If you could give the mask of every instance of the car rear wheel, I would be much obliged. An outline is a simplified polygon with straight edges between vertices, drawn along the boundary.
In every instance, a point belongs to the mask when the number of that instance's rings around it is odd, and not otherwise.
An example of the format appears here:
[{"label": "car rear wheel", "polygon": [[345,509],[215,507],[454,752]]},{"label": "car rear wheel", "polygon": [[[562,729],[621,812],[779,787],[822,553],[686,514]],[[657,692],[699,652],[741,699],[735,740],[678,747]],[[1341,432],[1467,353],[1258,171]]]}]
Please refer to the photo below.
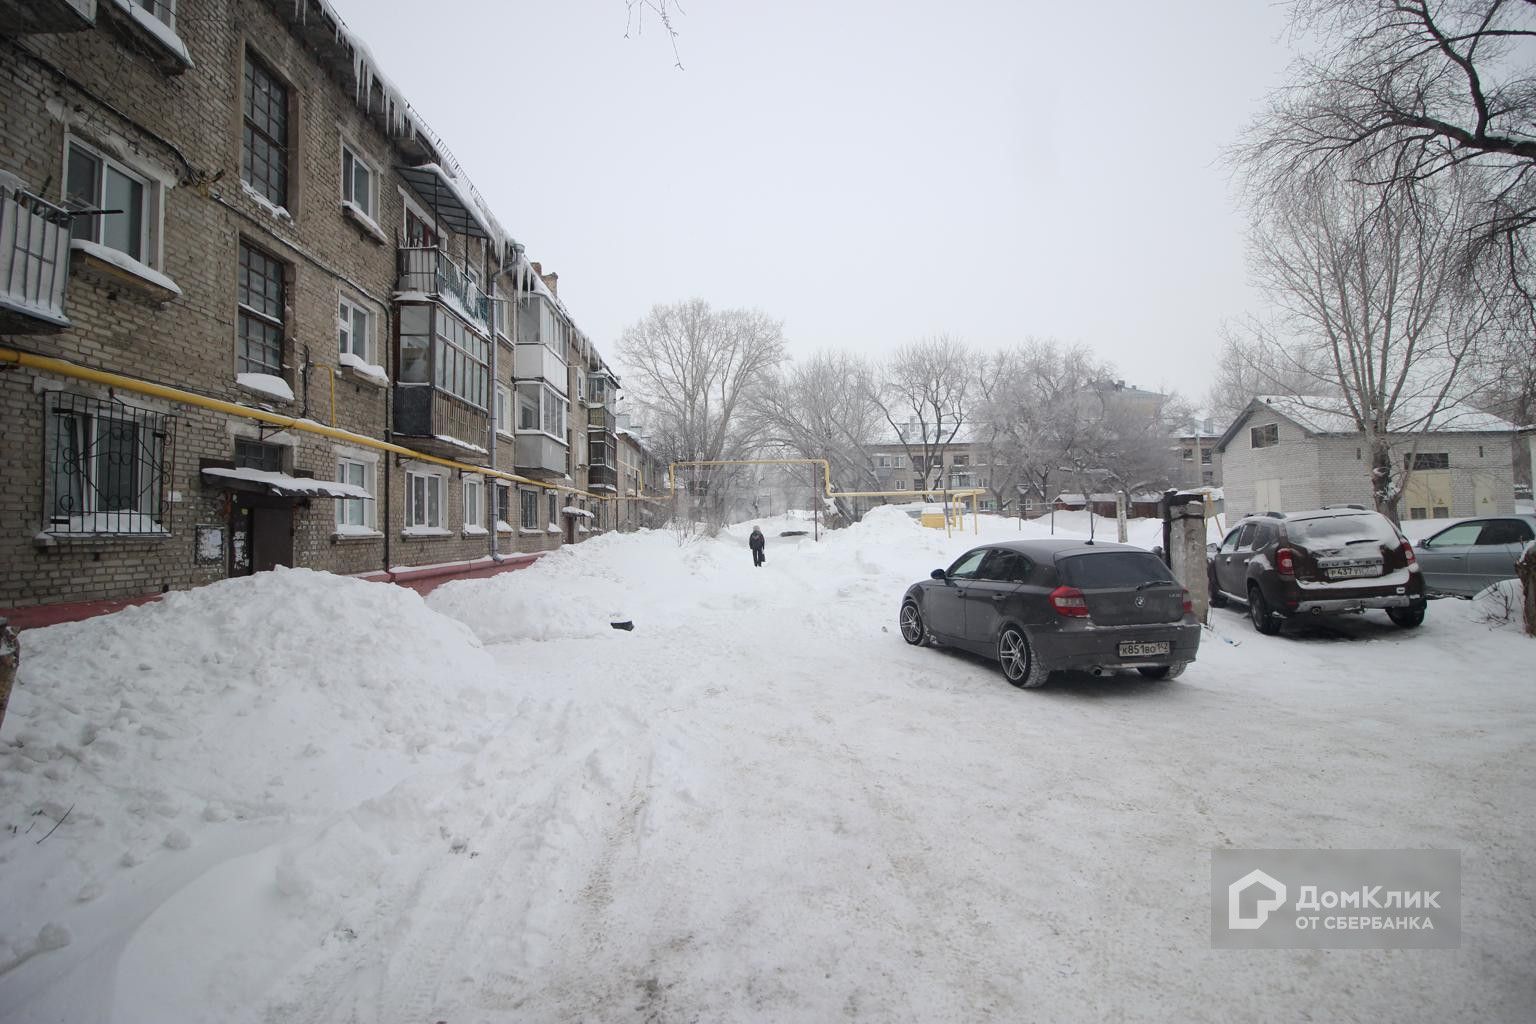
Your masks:
[{"label": "car rear wheel", "polygon": [[902,636],[910,644],[916,646],[926,646],[928,641],[925,627],[922,618],[921,612],[915,602],[909,600],[903,603],[899,617],[899,625]]},{"label": "car rear wheel", "polygon": [[1277,635],[1281,628],[1281,620],[1273,615],[1260,587],[1256,584],[1250,584],[1248,592],[1248,601],[1251,621],[1258,632],[1265,635]]},{"label": "car rear wheel", "polygon": [[1004,628],[998,639],[998,658],[1006,678],[1014,686],[1022,688],[1033,688],[1042,685],[1048,675],[1035,660],[1027,639],[1021,629],[1011,625]]},{"label": "car rear wheel", "polygon": [[1402,628],[1415,628],[1423,623],[1425,616],[1425,607],[1415,607],[1411,606],[1404,608],[1391,608],[1387,609],[1389,617],[1393,623]]},{"label": "car rear wheel", "polygon": [[1177,678],[1183,673],[1187,666],[1188,662],[1182,662],[1171,665],[1138,667],[1137,672],[1145,678],[1157,680],[1172,679]]}]

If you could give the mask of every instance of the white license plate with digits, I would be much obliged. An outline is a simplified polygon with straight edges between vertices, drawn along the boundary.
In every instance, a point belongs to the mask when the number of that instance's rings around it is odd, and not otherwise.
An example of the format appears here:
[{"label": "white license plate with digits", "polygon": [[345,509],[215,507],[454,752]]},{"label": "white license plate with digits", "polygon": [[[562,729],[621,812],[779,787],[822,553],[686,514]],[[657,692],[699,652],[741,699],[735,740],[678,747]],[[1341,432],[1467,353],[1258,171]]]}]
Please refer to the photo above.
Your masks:
[{"label": "white license plate with digits", "polygon": [[1165,655],[1170,654],[1170,642],[1123,642],[1118,645],[1118,653],[1120,657],[1131,657]]},{"label": "white license plate with digits", "polygon": [[1379,576],[1379,570],[1373,566],[1364,565],[1332,568],[1325,570],[1329,579],[1338,579]]}]

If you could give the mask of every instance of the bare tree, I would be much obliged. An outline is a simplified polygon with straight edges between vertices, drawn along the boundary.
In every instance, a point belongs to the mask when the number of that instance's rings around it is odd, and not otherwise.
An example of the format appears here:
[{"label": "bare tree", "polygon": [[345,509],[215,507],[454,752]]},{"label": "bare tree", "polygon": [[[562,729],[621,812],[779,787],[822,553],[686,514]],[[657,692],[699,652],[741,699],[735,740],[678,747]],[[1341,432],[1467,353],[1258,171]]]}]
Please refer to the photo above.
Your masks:
[{"label": "bare tree", "polygon": [[1241,144],[1242,163],[1265,174],[1269,187],[1299,178],[1346,178],[1362,184],[1414,184],[1462,167],[1476,187],[1469,239],[1493,240],[1522,233],[1536,221],[1536,75],[1516,51],[1536,40],[1536,4],[1528,0],[1298,0],[1293,7],[1297,32],[1322,42],[1318,51],[1295,62],[1291,85],[1276,95]]},{"label": "bare tree", "polygon": [[[778,448],[791,457],[828,460],[834,487],[843,491],[879,490],[880,482],[867,447],[882,425],[882,412],[873,399],[873,370],[861,358],[842,352],[822,352],[783,371],[774,385],[756,392],[753,407],[762,424],[764,443]],[[836,499],[842,516],[851,520],[854,511],[843,499]]]},{"label": "bare tree", "polygon": [[1279,321],[1254,339],[1293,370],[1317,375],[1325,411],[1344,413],[1362,433],[1368,450],[1373,500],[1378,509],[1395,518],[1403,478],[1394,468],[1393,436],[1428,431],[1467,398],[1477,341],[1490,324],[1489,306],[1476,300],[1459,254],[1469,214],[1469,199],[1454,171],[1441,179],[1387,188],[1305,178],[1279,195],[1264,194],[1252,234],[1251,259],[1255,279],[1280,311]]},{"label": "bare tree", "polygon": [[1232,422],[1256,396],[1265,394],[1298,395],[1310,394],[1324,386],[1327,374],[1314,351],[1289,351],[1265,342],[1266,332],[1262,321],[1251,319],[1241,324],[1226,324],[1222,330],[1223,347],[1218,360],[1215,379],[1207,395],[1205,404],[1219,431]]},{"label": "bare tree", "polygon": [[[751,413],[754,397],[770,384],[783,357],[784,342],[781,323],[756,310],[715,310],[700,298],[681,303],[655,306],[644,319],[625,330],[617,347],[633,397],[645,412],[656,452],[664,461],[717,461],[745,458],[761,438],[761,424]],[[737,473],[730,467],[719,467],[689,477],[709,508],[711,525],[719,526],[725,514],[724,488]]]},{"label": "bare tree", "polygon": [[963,342],[944,334],[904,345],[871,385],[870,397],[906,453],[914,472],[924,480],[926,489],[938,489],[942,485],[943,453],[963,428],[968,411],[974,377],[972,353]]}]

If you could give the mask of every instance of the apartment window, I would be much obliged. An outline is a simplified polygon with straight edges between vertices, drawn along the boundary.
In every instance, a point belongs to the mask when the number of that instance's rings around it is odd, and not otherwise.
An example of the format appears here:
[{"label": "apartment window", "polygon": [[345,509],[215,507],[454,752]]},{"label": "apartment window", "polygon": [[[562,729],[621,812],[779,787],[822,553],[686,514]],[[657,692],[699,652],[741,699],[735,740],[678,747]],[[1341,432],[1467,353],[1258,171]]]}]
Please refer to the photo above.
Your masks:
[{"label": "apartment window", "polygon": [[905,480],[897,480],[895,483],[895,490],[905,490],[907,489]]},{"label": "apartment window", "polygon": [[403,234],[407,247],[416,248],[435,248],[440,244],[441,238],[432,220],[424,213],[415,207],[411,200],[403,195]]},{"label": "apartment window", "polygon": [[538,520],[539,511],[538,504],[538,493],[532,490],[520,490],[520,497],[521,513],[520,524],[523,529],[537,529],[539,525]]},{"label": "apartment window", "polygon": [[377,220],[377,177],[373,167],[350,147],[342,144],[342,171],[341,194],[343,200],[352,204],[363,214],[371,220]]},{"label": "apartment window", "polygon": [[1278,424],[1269,424],[1250,428],[1251,447],[1255,449],[1277,446],[1278,442]]},{"label": "apartment window", "polygon": [[559,492],[551,492],[547,496],[548,504],[549,524],[553,526],[558,526],[559,522],[562,497]]},{"label": "apartment window", "polygon": [[1209,485],[1213,483],[1214,479],[1214,474],[1212,470],[1202,470],[1201,476],[1203,484]]},{"label": "apartment window", "polygon": [[1415,453],[1411,455],[1405,455],[1405,465],[1409,465],[1413,471],[1441,470],[1449,469],[1449,458],[1448,453]]},{"label": "apartment window", "polygon": [[401,305],[399,309],[399,379],[401,383],[425,384],[430,382],[431,307],[426,305]]},{"label": "apartment window", "polygon": [[510,513],[511,485],[499,483],[496,486],[496,524],[499,529],[510,529]]},{"label": "apartment window", "polygon": [[567,429],[566,402],[552,387],[535,382],[517,384],[518,431],[541,431],[558,439],[566,439]]},{"label": "apartment window", "polygon": [[435,324],[435,381],[437,387],[482,409],[487,408],[489,380],[489,342],[471,330],[459,319],[440,310],[434,312]]},{"label": "apartment window", "polygon": [[338,304],[338,350],[343,355],[350,354],[365,363],[372,363],[372,341],[371,316],[366,308],[342,296]]},{"label": "apartment window", "polygon": [[156,262],[151,239],[158,220],[157,191],[149,180],[75,139],[69,139],[67,146],[65,189],[65,205],[74,210],[108,210],[116,212],[71,218],[71,238],[97,243],[120,252],[145,265],[152,265]]},{"label": "apartment window", "polygon": [[407,485],[406,528],[441,528],[443,524],[444,479],[441,475],[417,472],[407,472]]},{"label": "apartment window", "polygon": [[483,526],[483,508],[481,503],[483,492],[483,484],[481,479],[477,477],[466,477],[463,482],[464,527],[470,529]]},{"label": "apartment window", "polygon": [[45,505],[48,531],[55,533],[159,533],[165,530],[161,522],[170,419],[109,401],[68,394],[56,394],[48,397],[45,444],[48,456]]},{"label": "apartment window", "polygon": [[907,468],[906,460],[904,456],[898,455],[892,457],[892,467],[898,469],[903,469]]},{"label": "apartment window", "polygon": [[267,472],[283,472],[285,448],[281,446],[247,439],[236,439],[234,445],[234,462],[236,467],[254,469]]},{"label": "apartment window", "polygon": [[239,254],[238,315],[239,350],[237,363],[238,371],[280,376],[284,330],[285,290],[284,284],[285,268],[280,262],[242,241]]},{"label": "apartment window", "polygon": [[924,480],[919,478],[914,478],[912,484],[913,490],[922,490],[925,486]]},{"label": "apartment window", "polygon": [[496,334],[502,337],[510,338],[508,303],[505,299],[493,298],[491,304],[493,326]]},{"label": "apartment window", "polygon": [[889,456],[883,455],[878,455],[876,458],[876,464],[877,468],[890,468],[891,464],[891,460]]},{"label": "apartment window", "polygon": [[953,466],[969,466],[969,456],[966,454],[957,454],[952,457],[951,464]]},{"label": "apartment window", "polygon": [[242,160],[242,179],[259,195],[278,207],[286,206],[288,192],[288,89],[265,65],[247,52],[244,77],[244,114]]},{"label": "apartment window", "polygon": [[1193,461],[1193,448],[1184,447],[1181,452],[1181,456],[1184,461]]},{"label": "apartment window", "polygon": [[[360,498],[334,499],[336,523],[337,527],[349,527],[369,530],[373,525],[373,502]],[[372,491],[371,478],[373,467],[368,463],[344,457],[338,457],[336,481],[357,486]]]},{"label": "apartment window", "polygon": [[1204,446],[1201,450],[1201,463],[1204,465],[1211,465],[1213,461],[1213,449]]},{"label": "apartment window", "polygon": [[496,388],[495,423],[497,431],[504,434],[511,434],[513,430],[512,407],[512,391],[507,385],[497,383]]}]

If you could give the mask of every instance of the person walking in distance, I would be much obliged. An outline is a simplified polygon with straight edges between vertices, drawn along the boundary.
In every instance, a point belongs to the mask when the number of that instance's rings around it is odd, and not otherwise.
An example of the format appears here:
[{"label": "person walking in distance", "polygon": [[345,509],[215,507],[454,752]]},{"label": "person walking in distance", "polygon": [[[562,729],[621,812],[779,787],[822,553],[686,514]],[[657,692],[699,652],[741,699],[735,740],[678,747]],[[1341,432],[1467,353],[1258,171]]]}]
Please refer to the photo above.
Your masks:
[{"label": "person walking in distance", "polygon": [[765,561],[765,537],[758,526],[754,526],[749,538],[749,545],[753,554],[754,567],[760,567]]}]

